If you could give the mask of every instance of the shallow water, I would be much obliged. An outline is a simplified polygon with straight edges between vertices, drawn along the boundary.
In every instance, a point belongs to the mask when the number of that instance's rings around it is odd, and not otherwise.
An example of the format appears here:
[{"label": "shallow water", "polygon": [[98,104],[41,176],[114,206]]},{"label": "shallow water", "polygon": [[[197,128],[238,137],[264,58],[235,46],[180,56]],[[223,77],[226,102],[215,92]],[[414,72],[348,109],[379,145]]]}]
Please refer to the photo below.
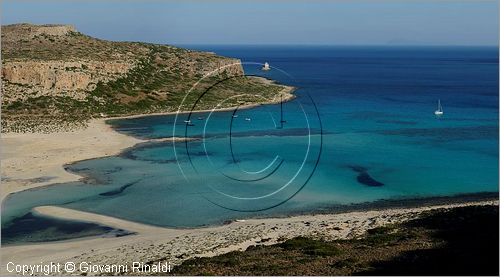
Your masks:
[{"label": "shallow water", "polygon": [[[257,108],[237,111],[238,117],[232,117],[232,111],[209,114],[196,114],[190,117],[194,126],[185,126],[186,115],[179,116],[173,132],[175,116],[154,116],[109,122],[117,131],[144,138],[159,138],[177,135],[204,139],[188,142],[143,144],[126,151],[119,156],[78,162],[67,168],[88,177],[85,181],[30,190],[12,195],[5,201],[2,213],[2,229],[12,225],[14,219],[25,215],[36,205],[58,205],[160,226],[191,227],[221,223],[228,220],[256,216],[281,215],[295,212],[312,211],[326,206],[413,197],[446,196],[467,193],[498,191],[498,48],[374,47],[258,47],[197,46],[197,48],[239,58],[244,62],[268,62],[279,69],[263,72],[254,64],[245,64],[245,73],[262,75],[296,87],[297,99],[283,105],[284,125],[280,130],[280,105],[262,106]],[[433,115],[439,98],[446,114],[439,119]]]}]

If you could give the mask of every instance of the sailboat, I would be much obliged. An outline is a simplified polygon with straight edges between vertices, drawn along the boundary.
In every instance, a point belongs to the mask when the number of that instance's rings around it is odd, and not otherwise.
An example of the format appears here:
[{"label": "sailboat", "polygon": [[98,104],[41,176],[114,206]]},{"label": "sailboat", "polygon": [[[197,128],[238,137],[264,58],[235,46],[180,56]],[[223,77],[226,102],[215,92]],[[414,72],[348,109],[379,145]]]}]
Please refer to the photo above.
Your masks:
[{"label": "sailboat", "polygon": [[286,122],[283,117],[283,99],[282,95],[280,95],[281,99],[280,97],[280,127],[276,127],[279,129],[282,129],[283,127],[283,123],[287,123]]},{"label": "sailboat", "polygon": [[260,69],[264,71],[269,71],[270,69],[269,63],[267,62],[265,62],[264,66]]},{"label": "sailboat", "polygon": [[436,116],[440,116],[444,114],[440,101],[439,99],[438,101],[438,109],[434,112]]}]

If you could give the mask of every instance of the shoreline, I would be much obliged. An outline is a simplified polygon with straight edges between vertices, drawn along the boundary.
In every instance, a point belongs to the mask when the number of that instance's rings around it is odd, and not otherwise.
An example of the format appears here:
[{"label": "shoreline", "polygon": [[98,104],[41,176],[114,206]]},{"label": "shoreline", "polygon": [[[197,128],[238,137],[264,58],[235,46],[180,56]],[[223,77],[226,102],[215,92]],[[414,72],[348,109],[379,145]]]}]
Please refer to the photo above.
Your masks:
[{"label": "shoreline", "polygon": [[[269,101],[260,103],[248,104],[235,107],[230,107],[215,109],[206,109],[190,111],[182,111],[160,112],[144,114],[116,116],[102,118],[106,121],[111,120],[130,119],[147,117],[152,116],[162,116],[175,115],[177,114],[182,115],[191,113],[194,114],[203,113],[232,111],[236,108],[240,109],[249,109],[264,105],[272,105],[280,103],[281,101],[288,102],[298,97],[292,93],[298,88],[286,85],[282,85],[286,87],[274,98]],[[278,100],[276,97],[283,94],[284,98]],[[272,80],[265,79],[271,82]]]},{"label": "shoreline", "polygon": [[86,128],[72,131],[51,133],[47,134],[41,133],[2,133],[0,138],[2,146],[1,169],[2,182],[0,198],[2,202],[9,194],[33,188],[80,180],[82,176],[66,171],[64,165],[83,160],[117,155],[125,149],[134,145],[146,141],[137,138],[116,132],[110,125],[105,123],[105,119],[92,119]]},{"label": "shoreline", "polygon": [[[22,245],[17,245],[2,247],[2,260],[25,264],[35,264],[55,262],[86,262],[96,264],[122,264],[134,261],[148,262],[153,261],[165,261],[175,266],[190,258],[197,257],[210,257],[233,251],[244,251],[250,246],[275,244],[287,239],[299,236],[303,236],[328,240],[356,238],[361,236],[369,229],[395,223],[403,222],[417,217],[424,212],[432,210],[481,205],[498,205],[498,199],[487,201],[477,201],[455,204],[435,205],[412,208],[389,208],[380,210],[358,211],[333,214],[302,215],[283,218],[250,219],[242,221],[237,221],[226,225],[193,229],[176,229],[151,226],[91,213],[53,206],[45,206],[36,208],[36,212],[45,216],[78,220],[119,227],[128,227],[137,233],[120,237],[103,237]],[[2,264],[2,273],[5,273],[5,264]]]},{"label": "shoreline", "polygon": [[[417,209],[429,207],[473,205],[480,203],[500,201],[498,192],[481,192],[477,193],[462,194],[447,196],[421,197],[417,198],[387,199],[383,199],[372,202],[366,202],[347,204],[341,204],[314,208],[310,210],[298,211],[293,211],[288,213],[250,216],[237,219],[223,221],[216,223],[191,227],[181,226],[163,226],[134,221],[123,218],[113,216],[82,211],[74,209],[51,205],[34,207],[31,211],[35,216],[39,216],[50,218],[99,224],[117,229],[121,229],[132,232],[138,232],[136,228],[148,229],[148,228],[160,230],[162,229],[179,230],[193,230],[215,228],[226,226],[235,223],[256,220],[292,219],[296,217],[333,216],[340,214],[363,212],[382,212],[386,210],[398,210]],[[67,240],[57,240],[33,243],[30,242],[16,245],[24,245],[41,244],[53,242],[64,242]],[[81,240],[90,239],[97,236],[76,238]],[[56,183],[48,186],[57,185]]]},{"label": "shoreline", "polygon": [[[289,217],[305,215],[312,215],[335,214],[352,212],[375,211],[382,211],[388,209],[406,209],[417,208],[427,206],[434,206],[451,205],[489,201],[500,201],[499,192],[478,192],[476,193],[466,193],[447,196],[412,197],[388,199],[382,199],[371,202],[366,202],[347,204],[332,205],[314,208],[314,211],[303,211],[283,216],[285,217]],[[267,217],[262,217],[263,219]]]}]

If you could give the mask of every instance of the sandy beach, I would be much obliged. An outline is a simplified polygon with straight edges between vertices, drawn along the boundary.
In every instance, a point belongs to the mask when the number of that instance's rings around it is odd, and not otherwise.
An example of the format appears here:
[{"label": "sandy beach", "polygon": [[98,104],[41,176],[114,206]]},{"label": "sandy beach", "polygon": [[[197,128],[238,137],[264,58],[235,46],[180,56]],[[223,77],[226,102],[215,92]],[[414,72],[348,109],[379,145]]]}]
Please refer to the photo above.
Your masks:
[{"label": "sandy beach", "polygon": [[[83,239],[61,242],[6,247],[2,248],[2,262],[11,261],[15,263],[34,264],[56,262],[73,262],[77,263],[84,262],[95,264],[123,264],[138,261],[142,262],[159,261],[177,265],[189,258],[193,257],[212,256],[237,250],[243,250],[252,245],[268,245],[298,236],[305,236],[330,240],[337,239],[353,238],[361,235],[368,229],[391,223],[401,222],[416,217],[422,212],[441,208],[449,208],[472,205],[498,205],[498,201],[481,201],[477,202],[431,206],[415,208],[392,208],[384,210],[314,215],[307,215],[284,218],[250,219],[216,227],[193,229],[174,229],[155,227],[100,215],[52,206],[36,207],[35,212],[43,215],[66,219],[74,219],[89,222],[93,222],[117,228],[124,228],[137,234],[127,236],[108,238],[97,238]],[[4,265],[1,272],[6,274]]]},{"label": "sandy beach", "polygon": [[114,155],[125,149],[143,141],[138,139],[115,132],[110,126],[105,123],[105,119],[93,119],[88,124],[87,128],[74,131],[47,134],[35,133],[13,133],[1,134],[1,172],[2,180],[1,197],[2,201],[8,194],[28,189],[58,183],[76,181],[82,177],[64,170],[64,165],[76,161]]}]

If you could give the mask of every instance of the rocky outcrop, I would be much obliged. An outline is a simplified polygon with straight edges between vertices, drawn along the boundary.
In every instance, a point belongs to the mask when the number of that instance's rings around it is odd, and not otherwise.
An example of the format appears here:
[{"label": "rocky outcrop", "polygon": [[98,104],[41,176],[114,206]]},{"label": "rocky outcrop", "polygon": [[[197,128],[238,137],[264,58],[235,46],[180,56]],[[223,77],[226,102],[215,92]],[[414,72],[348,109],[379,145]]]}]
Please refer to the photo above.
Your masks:
[{"label": "rocky outcrop", "polygon": [[87,61],[15,61],[11,62],[5,62],[2,69],[2,77],[5,82],[4,99],[7,102],[19,100],[24,100],[30,97],[49,96],[69,96],[77,100],[81,100],[86,97],[86,93],[94,89],[97,82],[106,82],[114,80],[130,71],[135,65],[134,63],[117,61],[111,62]]},{"label": "rocky outcrop", "polygon": [[227,75],[232,76],[240,76],[244,74],[243,68],[239,59],[224,59],[220,60],[215,63],[213,63],[206,67],[200,68],[198,72],[200,72],[203,74],[207,74],[211,73],[215,71],[220,74],[225,72]]},{"label": "rocky outcrop", "polygon": [[40,35],[59,36],[63,36],[68,34],[72,32],[76,32],[76,29],[71,25],[42,25],[40,26],[34,30],[33,35],[35,36]]},{"label": "rocky outcrop", "polygon": [[[50,96],[68,96],[76,100],[84,100],[90,91],[94,90],[98,82],[106,83],[117,79],[125,75],[137,66],[137,62],[108,61],[104,62],[94,61],[6,61],[2,69],[2,78],[4,82],[4,97],[3,101],[7,103],[19,100],[23,101],[31,97]],[[173,71],[177,68],[182,68],[186,75],[196,76],[215,75],[240,76],[244,74],[240,60],[226,58],[202,59],[196,54],[192,57],[187,56],[182,59],[172,59],[165,63],[165,70]]]},{"label": "rocky outcrop", "polygon": [[41,37],[60,37],[68,35],[72,33],[76,33],[78,31],[71,25],[56,25],[52,24],[48,25],[36,25],[24,23],[19,24],[9,25],[2,29],[2,37],[3,43],[6,43]]},{"label": "rocky outcrop", "polygon": [[208,74],[219,75],[225,73],[230,76],[243,75],[244,71],[239,59],[217,56],[213,53],[205,52],[196,52],[187,50],[184,54],[171,53],[165,57],[156,59],[155,61],[163,66],[165,71],[181,70],[188,75],[195,76],[203,76]]}]

